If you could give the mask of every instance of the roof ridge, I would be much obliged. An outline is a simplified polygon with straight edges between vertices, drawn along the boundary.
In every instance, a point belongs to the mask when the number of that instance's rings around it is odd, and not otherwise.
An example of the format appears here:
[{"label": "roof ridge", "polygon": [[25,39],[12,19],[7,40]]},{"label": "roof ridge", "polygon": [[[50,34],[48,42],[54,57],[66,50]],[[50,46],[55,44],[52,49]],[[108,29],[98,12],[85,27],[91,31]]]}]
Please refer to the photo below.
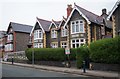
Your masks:
[{"label": "roof ridge", "polygon": [[51,22],[51,21],[43,19],[36,17],[38,20],[47,21],[47,22]]},{"label": "roof ridge", "polygon": [[96,14],[83,8],[84,7],[81,7],[75,4],[75,6],[81,8],[86,11],[93,14],[93,15],[98,16],[100,16]]},{"label": "roof ridge", "polygon": [[34,27],[31,25],[23,24],[15,22],[9,22],[12,23],[22,25],[29,26],[30,27]]}]

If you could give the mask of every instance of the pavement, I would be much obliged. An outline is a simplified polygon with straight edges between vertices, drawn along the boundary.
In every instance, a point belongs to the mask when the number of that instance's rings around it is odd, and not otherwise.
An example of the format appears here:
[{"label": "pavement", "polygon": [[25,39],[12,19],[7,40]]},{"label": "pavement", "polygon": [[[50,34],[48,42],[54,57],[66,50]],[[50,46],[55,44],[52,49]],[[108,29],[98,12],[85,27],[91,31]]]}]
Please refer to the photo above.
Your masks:
[{"label": "pavement", "polygon": [[[23,67],[27,67],[41,69],[51,71],[59,72],[68,73],[81,75],[90,76],[103,78],[116,79],[120,79],[120,73],[116,72],[105,71],[91,70],[86,70],[86,74],[85,72],[84,74],[82,69],[69,68],[61,67],[51,66],[41,65],[37,65],[27,64],[19,63],[14,63],[13,65],[22,66]],[[13,64],[10,62],[1,62],[4,64],[8,64],[12,65]]]}]

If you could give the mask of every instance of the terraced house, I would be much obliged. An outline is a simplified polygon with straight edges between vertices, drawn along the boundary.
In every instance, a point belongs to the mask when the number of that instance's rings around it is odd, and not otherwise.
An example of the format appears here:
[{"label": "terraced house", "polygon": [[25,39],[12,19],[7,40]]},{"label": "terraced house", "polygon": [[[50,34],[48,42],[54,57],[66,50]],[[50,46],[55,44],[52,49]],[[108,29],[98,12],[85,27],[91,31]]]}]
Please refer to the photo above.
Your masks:
[{"label": "terraced house", "polygon": [[35,25],[32,30],[30,35],[32,39],[32,43],[33,47],[38,48],[56,48],[60,47],[65,48],[67,47],[72,48],[76,48],[81,46],[85,44],[91,44],[89,43],[103,38],[107,35],[106,31],[106,27],[108,31],[111,31],[111,29],[108,23],[109,22],[103,22],[106,21],[106,17],[108,16],[106,13],[106,9],[103,9],[102,11],[102,15],[100,16],[97,15],[75,4],[74,3],[74,7],[72,9],[72,5],[68,5],[67,10],[67,18],[64,18],[60,21],[53,21],[55,20],[49,21],[37,18],[36,24]]},{"label": "terraced house", "polygon": [[20,51],[24,51],[27,47],[27,45],[29,42],[29,36],[32,29],[32,26],[28,25],[21,24],[12,22],[10,22],[7,30],[7,40],[5,46],[5,53],[14,52]]}]

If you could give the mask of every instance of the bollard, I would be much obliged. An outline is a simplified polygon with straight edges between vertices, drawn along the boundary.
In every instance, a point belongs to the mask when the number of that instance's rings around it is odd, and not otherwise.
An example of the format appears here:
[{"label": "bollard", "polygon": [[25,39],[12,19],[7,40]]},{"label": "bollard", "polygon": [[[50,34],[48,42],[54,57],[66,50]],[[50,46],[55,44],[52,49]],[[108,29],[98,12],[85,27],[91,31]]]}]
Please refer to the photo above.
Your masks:
[{"label": "bollard", "polygon": [[85,61],[83,61],[83,73],[86,73],[86,70]]}]

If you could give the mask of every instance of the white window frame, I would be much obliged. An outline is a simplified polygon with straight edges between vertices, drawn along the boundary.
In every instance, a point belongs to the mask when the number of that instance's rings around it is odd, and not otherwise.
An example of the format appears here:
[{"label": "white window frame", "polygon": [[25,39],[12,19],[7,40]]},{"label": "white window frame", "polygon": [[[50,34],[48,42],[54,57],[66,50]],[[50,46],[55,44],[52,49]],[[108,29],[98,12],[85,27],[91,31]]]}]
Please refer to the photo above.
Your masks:
[{"label": "white window frame", "polygon": [[6,45],[5,46],[5,51],[13,51],[13,44],[8,44]]},{"label": "white window frame", "polygon": [[67,46],[67,42],[61,42],[61,48],[66,48]]},{"label": "white window frame", "polygon": [[[73,44],[75,44],[75,48],[77,48],[77,43],[79,46],[79,47],[83,44],[87,43],[86,42],[84,38],[80,38],[78,39],[72,39],[71,42],[71,48],[73,48]],[[76,41],[79,40],[79,42]],[[72,41],[74,40],[75,42]],[[83,43],[82,41],[83,39]]]},{"label": "white window frame", "polygon": [[58,43],[51,43],[51,48],[58,48]]},{"label": "white window frame", "polygon": [[57,31],[54,29],[52,29],[51,32],[51,38],[57,38]]},{"label": "white window frame", "polygon": [[[71,34],[80,33],[84,33],[85,32],[84,29],[84,20],[74,20],[76,21],[71,21]],[[81,27],[83,30],[81,32]],[[78,23],[79,24],[76,23],[77,21]],[[82,23],[81,24],[81,22],[82,22]],[[79,28],[76,28],[77,27]]]},{"label": "white window frame", "polygon": [[11,34],[9,34],[7,38],[8,42],[9,41],[13,40],[13,35]]},{"label": "white window frame", "polygon": [[34,48],[43,48],[43,43],[34,43]]},{"label": "white window frame", "polygon": [[42,30],[38,29],[40,30],[35,30],[34,33],[34,40],[41,39],[43,39],[43,34]]},{"label": "white window frame", "polygon": [[61,30],[61,37],[66,37],[67,35],[67,29],[63,28]]}]

